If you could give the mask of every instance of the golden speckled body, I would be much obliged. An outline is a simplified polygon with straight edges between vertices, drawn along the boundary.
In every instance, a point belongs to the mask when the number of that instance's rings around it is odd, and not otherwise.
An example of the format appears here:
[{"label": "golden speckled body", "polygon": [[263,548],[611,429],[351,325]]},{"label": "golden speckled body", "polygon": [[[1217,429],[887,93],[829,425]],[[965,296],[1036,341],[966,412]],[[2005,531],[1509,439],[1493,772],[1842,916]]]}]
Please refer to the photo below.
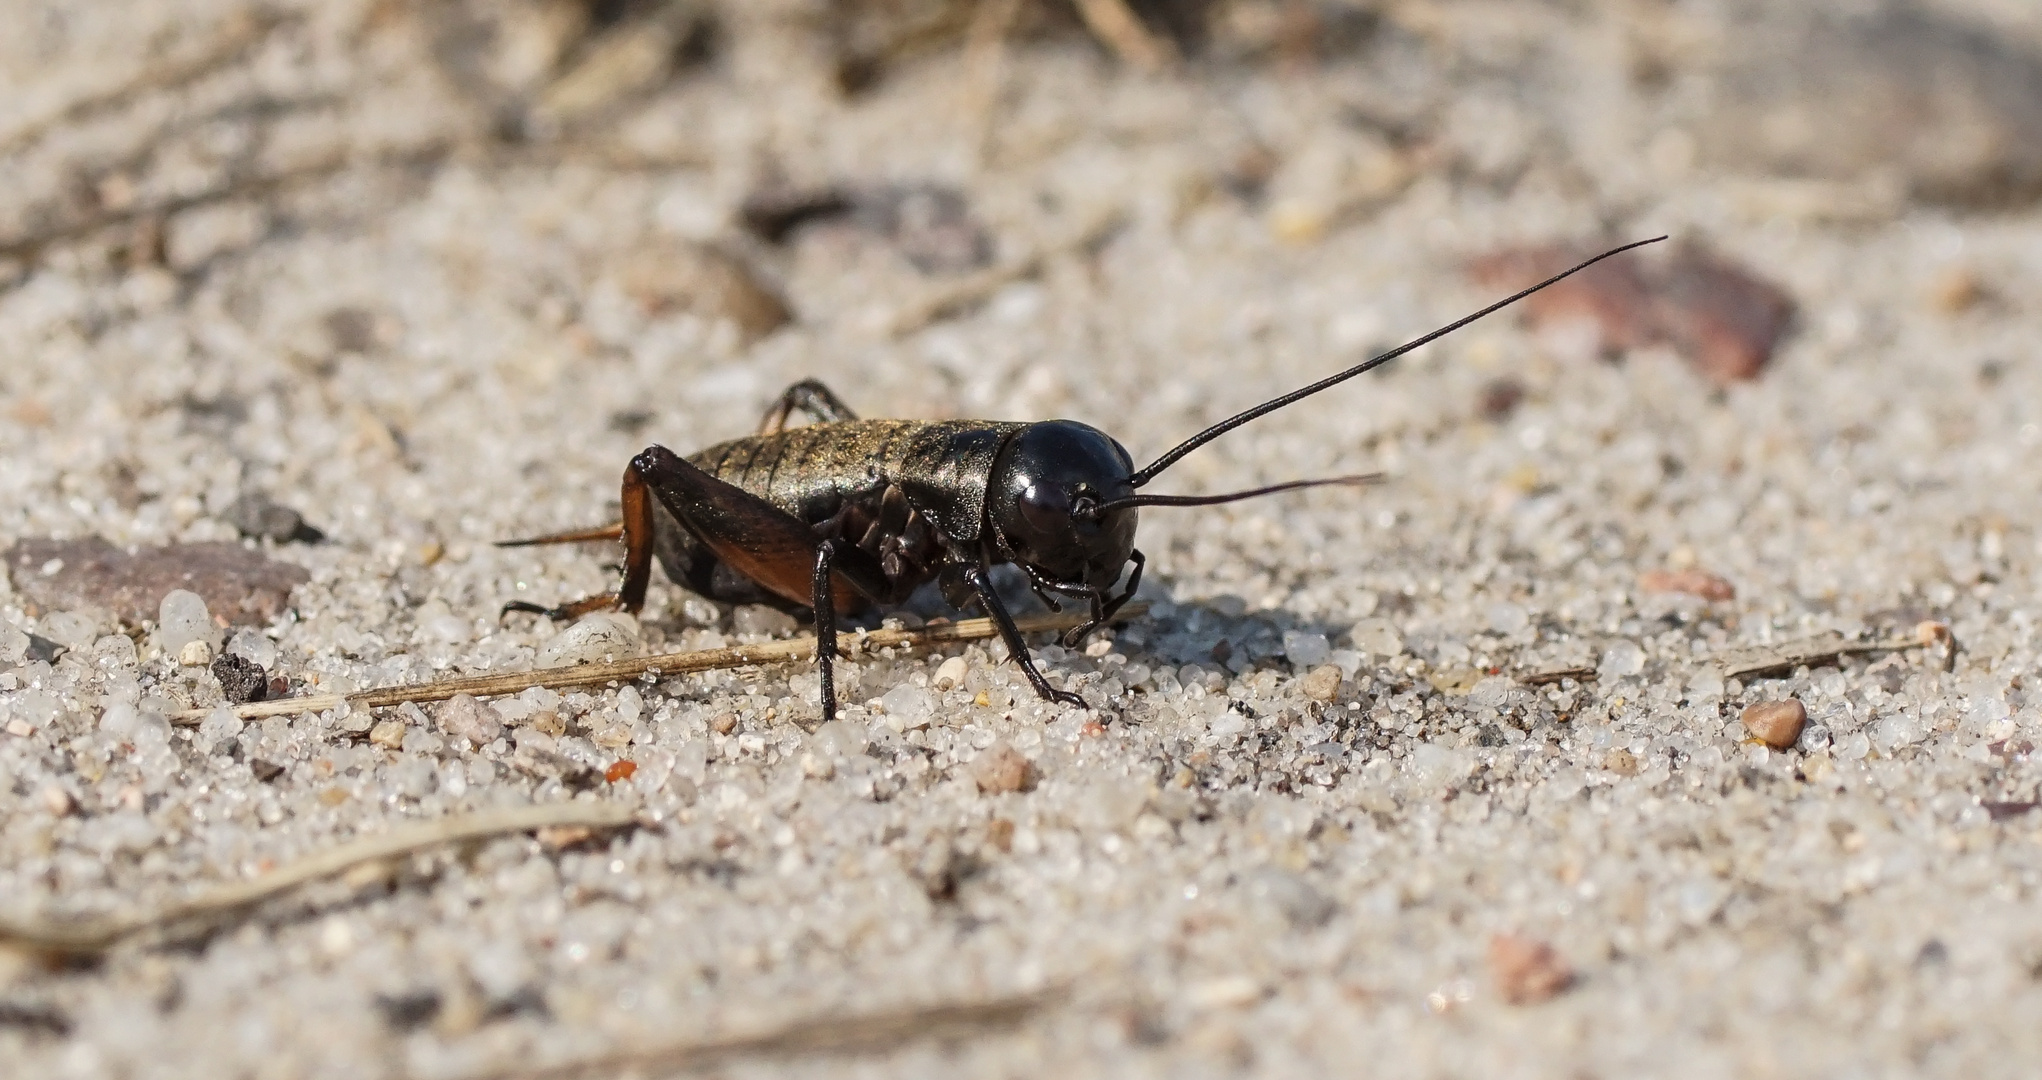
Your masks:
[{"label": "golden speckled body", "polygon": [[[901,599],[933,574],[951,556],[976,552],[983,536],[987,480],[1004,441],[1024,424],[992,421],[925,421],[873,419],[824,422],[727,441],[686,456],[690,464],[793,515],[823,535],[849,539],[883,560]],[[656,550],[668,576],[711,598],[733,602],[783,603],[744,579],[729,572],[660,506]]]}]

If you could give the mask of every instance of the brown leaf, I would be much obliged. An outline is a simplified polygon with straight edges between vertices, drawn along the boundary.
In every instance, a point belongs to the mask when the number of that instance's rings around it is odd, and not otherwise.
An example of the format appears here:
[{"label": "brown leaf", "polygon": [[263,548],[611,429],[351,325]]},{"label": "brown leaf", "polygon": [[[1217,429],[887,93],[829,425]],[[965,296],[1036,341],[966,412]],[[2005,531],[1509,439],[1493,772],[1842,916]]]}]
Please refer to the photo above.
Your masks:
[{"label": "brown leaf", "polygon": [[288,607],[291,590],[311,577],[303,567],[271,558],[261,551],[230,542],[175,544],[124,552],[98,536],[74,540],[24,539],[7,552],[6,563],[12,585],[27,601],[42,610],[101,609],[132,625],[155,620],[163,595],[181,588],[202,596],[212,614],[233,624],[260,625],[274,621]]},{"label": "brown leaf", "polygon": [[[1600,348],[1608,355],[1655,345],[1670,345],[1710,380],[1720,385],[1757,378],[1790,326],[1796,305],[1782,289],[1696,243],[1679,245],[1668,259],[1656,264],[1643,257],[1624,256],[1604,262],[1527,298],[1523,305],[1526,320],[1536,327],[1571,321],[1588,321],[1598,330]],[[1555,245],[1505,249],[1474,260],[1469,266],[1470,277],[1484,286],[1505,290],[1523,288],[1574,265],[1595,252],[1583,247]]]}]

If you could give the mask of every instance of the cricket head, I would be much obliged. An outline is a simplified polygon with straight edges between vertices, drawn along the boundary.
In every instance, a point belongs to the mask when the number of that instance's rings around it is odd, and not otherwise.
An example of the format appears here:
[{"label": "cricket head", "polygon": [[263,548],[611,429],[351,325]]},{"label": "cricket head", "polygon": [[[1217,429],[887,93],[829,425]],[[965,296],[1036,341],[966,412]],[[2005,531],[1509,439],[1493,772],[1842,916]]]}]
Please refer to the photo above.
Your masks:
[{"label": "cricket head", "polygon": [[1119,578],[1134,550],[1138,513],[1132,505],[1111,505],[1134,495],[1132,458],[1121,444],[1100,430],[1075,421],[1057,420],[1029,424],[1011,436],[995,461],[988,490],[987,517],[1006,553],[1015,561],[1052,580],[1107,589]]}]

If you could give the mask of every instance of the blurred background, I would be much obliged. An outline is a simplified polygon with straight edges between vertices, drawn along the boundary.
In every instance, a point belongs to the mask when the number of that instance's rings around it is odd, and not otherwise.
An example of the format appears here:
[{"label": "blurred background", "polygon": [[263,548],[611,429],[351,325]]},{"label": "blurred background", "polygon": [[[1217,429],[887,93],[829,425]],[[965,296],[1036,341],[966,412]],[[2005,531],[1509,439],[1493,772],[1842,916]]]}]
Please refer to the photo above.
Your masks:
[{"label": "blurred background", "polygon": [[[2042,12],[2020,0],[1770,3],[1705,0],[1047,0],[715,3],[704,0],[73,4],[13,0],[0,60],[0,329],[9,353],[0,381],[23,432],[86,416],[64,490],[120,502],[144,537],[203,532],[251,489],[327,506],[326,519],[366,519],[387,484],[348,465],[368,452],[417,471],[487,455],[546,522],[591,511],[559,494],[652,435],[691,446],[742,433],[725,410],[748,414],[793,378],[823,376],[868,414],[1109,418],[1142,446],[1419,330],[1606,241],[1673,231],[1681,243],[1528,307],[1561,354],[1670,348],[1715,386],[1755,378],[1796,329],[1847,341],[1864,329],[1859,309],[1810,313],[1808,245],[1906,229],[1927,239],[1887,267],[1906,300],[1953,318],[2015,302],[1961,237],[1966,224],[2025,214],[2042,188]],[[121,432],[143,419],[108,404],[108,380],[179,416],[192,436],[175,466],[145,460]],[[469,498],[444,476],[437,491],[394,495],[420,518]],[[87,522],[18,504],[5,508],[18,535]],[[1468,392],[1503,416],[1527,389],[1505,378]],[[477,416],[524,437],[474,441]]]}]

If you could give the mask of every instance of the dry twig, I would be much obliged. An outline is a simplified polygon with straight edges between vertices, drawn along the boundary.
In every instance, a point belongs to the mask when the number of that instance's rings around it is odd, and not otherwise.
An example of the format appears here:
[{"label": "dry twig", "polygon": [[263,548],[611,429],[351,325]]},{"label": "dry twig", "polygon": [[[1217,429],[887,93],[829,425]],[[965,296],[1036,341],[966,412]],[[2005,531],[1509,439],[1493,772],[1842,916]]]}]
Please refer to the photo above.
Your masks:
[{"label": "dry twig", "polygon": [[1517,680],[1523,686],[1541,686],[1560,682],[1569,678],[1578,682],[1595,681],[1598,676],[1598,669],[1583,666],[1518,675]]},{"label": "dry twig", "polygon": [[897,311],[883,328],[892,337],[902,337],[984,302],[1005,286],[1037,275],[1052,258],[1089,250],[1095,247],[1121,227],[1125,217],[1118,209],[1098,215],[1068,238],[1046,245],[1013,260],[986,268],[935,289]]},{"label": "dry twig", "polygon": [[993,121],[1005,79],[1009,37],[1020,10],[1020,0],[989,0],[977,8],[967,30],[964,54],[969,81],[962,97],[966,122],[970,125],[975,152],[981,163],[987,159],[995,125]]},{"label": "dry twig", "polygon": [[358,865],[390,859],[438,845],[500,834],[563,826],[614,827],[630,823],[636,811],[620,803],[578,801],[492,809],[406,825],[382,834],[361,837],[246,881],[222,884],[156,912],[120,914],[80,919],[0,920],[0,944],[12,944],[57,954],[81,954],[102,951],[128,937],[145,931],[203,927],[308,882],[334,875]]},{"label": "dry twig", "polygon": [[235,178],[212,189],[115,210],[103,210],[22,235],[0,239],[0,258],[33,258],[48,246],[85,237],[114,227],[138,221],[167,218],[180,212],[241,198],[268,197],[307,183],[325,179],[359,165],[406,167],[437,162],[447,156],[453,147],[446,143],[430,143],[407,151],[361,159],[342,153],[271,173]]},{"label": "dry twig", "polygon": [[1176,58],[1174,50],[1167,41],[1151,33],[1123,0],[1076,0],[1076,6],[1091,32],[1106,43],[1125,62],[1145,72],[1157,72],[1173,64]]},{"label": "dry twig", "polygon": [[571,1080],[641,1073],[656,1074],[717,1068],[741,1060],[823,1054],[879,1054],[928,1040],[954,1039],[1014,1028],[1052,1001],[1051,991],[979,1002],[910,1008],[893,1011],[806,1019],[741,1034],[650,1049],[628,1051],[565,1064],[535,1068],[516,1067],[474,1076],[469,1080]]},{"label": "dry twig", "polygon": [[1928,643],[1916,638],[1906,638],[1867,642],[1855,642],[1837,638],[1797,643],[1763,653],[1742,652],[1725,658],[1722,663],[1724,677],[1742,679],[1759,676],[1786,674],[1801,666],[1818,666],[1845,656],[1901,651],[1925,647]]},{"label": "dry twig", "polygon": [[[341,707],[371,708],[446,700],[460,693],[478,697],[504,696],[535,687],[558,689],[630,681],[646,675],[667,676],[722,669],[794,662],[813,659],[816,639],[806,636],[788,640],[699,651],[669,653],[606,663],[584,664],[452,679],[364,691],[346,695],[314,695],[245,704],[232,709],[240,719],[318,712]],[[885,629],[838,636],[845,656],[873,649],[893,647],[917,648],[995,637],[998,631],[990,619],[980,618],[910,629]],[[1086,620],[1081,612],[1028,615],[1014,620],[1022,633],[1068,630]],[[188,726],[200,723],[212,710],[191,708],[171,715],[171,722]],[[1139,602],[1127,605],[1115,619],[1122,622],[1140,615],[1147,607]]]},{"label": "dry twig", "polygon": [[230,18],[217,37],[188,55],[177,56],[146,66],[125,81],[102,92],[84,96],[46,116],[30,122],[0,140],[0,154],[37,140],[56,127],[72,124],[146,94],[156,94],[175,89],[202,78],[234,60],[287,20],[275,12],[243,11]]}]

